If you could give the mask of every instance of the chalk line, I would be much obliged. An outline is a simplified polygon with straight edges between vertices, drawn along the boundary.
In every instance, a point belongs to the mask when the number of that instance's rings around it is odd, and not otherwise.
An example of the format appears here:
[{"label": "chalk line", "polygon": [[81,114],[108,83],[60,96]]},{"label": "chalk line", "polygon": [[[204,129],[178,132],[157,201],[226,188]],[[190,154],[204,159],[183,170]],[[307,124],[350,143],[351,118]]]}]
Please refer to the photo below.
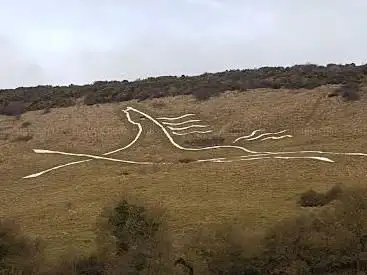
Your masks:
[{"label": "chalk line", "polygon": [[[363,153],[338,153],[334,152],[312,151],[304,151],[282,152],[261,152],[253,151],[241,146],[225,145],[214,146],[198,148],[190,148],[184,147],[176,143],[162,124],[161,124],[149,115],[136,109],[132,107],[127,107],[125,111],[134,111],[141,115],[146,117],[147,119],[151,121],[161,129],[173,146],[179,149],[187,151],[198,151],[214,149],[225,148],[229,148],[238,149],[246,152],[252,154],[258,154],[273,155],[286,154],[309,153],[331,154],[340,155],[344,155],[367,156],[367,154]],[[282,133],[288,130],[278,131],[280,132],[270,133],[266,133],[259,136],[262,136],[272,134]],[[319,157],[316,158],[319,159]]]},{"label": "chalk line", "polygon": [[[156,119],[159,120],[167,120],[171,121],[172,120],[176,120],[190,116],[195,116],[195,114],[193,114],[189,113],[191,114],[187,114],[177,117],[160,117]],[[133,107],[129,107],[127,108],[131,108]]]},{"label": "chalk line", "polygon": [[198,151],[214,149],[227,148],[231,148],[238,149],[244,151],[248,153],[257,153],[259,152],[252,151],[240,146],[226,145],[212,146],[208,147],[196,148],[190,148],[184,147],[176,143],[172,137],[161,123],[160,123],[152,117],[151,116],[132,107],[128,107],[124,110],[129,111],[133,111],[141,115],[146,117],[147,119],[151,121],[162,130],[165,135],[173,146],[179,149],[187,151]]},{"label": "chalk line", "polygon": [[[135,137],[130,143],[125,146],[109,152],[102,154],[105,155],[110,155],[129,148],[134,145],[141,135],[143,129],[140,123],[137,123],[133,121],[132,120],[129,113],[125,111],[125,114],[127,118],[130,123],[137,126],[139,130],[138,131],[137,135]],[[46,173],[65,167],[69,166],[86,162],[92,161],[94,159],[88,159],[86,160],[78,161],[74,162],[70,162],[65,164],[56,166],[42,171],[37,173],[33,174],[23,177],[24,178],[32,178],[37,177]]]},{"label": "chalk line", "polygon": [[334,163],[335,161],[332,160],[326,157],[317,157],[313,156],[305,157],[288,157],[276,156],[273,158],[280,159],[312,159],[328,162]]},{"label": "chalk line", "polygon": [[34,178],[40,176],[44,174],[52,171],[61,168],[76,164],[87,162],[91,161],[93,159],[89,159],[87,160],[77,161],[68,163],[61,165],[50,168],[46,170],[44,170],[40,172],[36,173],[23,177],[25,179],[30,178]]},{"label": "chalk line", "polygon": [[323,154],[340,155],[359,156],[367,156],[367,153],[358,153],[360,152],[352,153],[333,152],[327,151],[285,151],[281,152],[281,151],[279,152],[259,152],[267,155],[271,155],[288,154],[295,154],[299,153],[303,154],[308,153]]},{"label": "chalk line", "polygon": [[287,131],[288,130],[281,130],[283,131],[275,132],[261,134],[255,137],[246,139],[246,141],[249,141],[256,140],[264,136],[271,135],[273,135],[283,133]]},{"label": "chalk line", "polygon": [[[242,136],[234,140],[233,143],[235,143],[239,141],[239,140],[246,139],[246,141],[250,141],[258,139],[261,137],[274,134],[278,134],[286,132],[288,130],[283,130],[278,132],[274,132],[261,134],[253,138],[248,138],[253,136],[257,133],[255,132],[263,131],[263,129],[260,129],[258,130],[253,131],[250,135]],[[261,139],[264,140],[266,139]]]},{"label": "chalk line", "polygon": [[177,131],[184,130],[192,128],[206,128],[210,126],[208,125],[189,125],[191,126],[181,127],[177,128],[169,126],[167,128],[171,129],[169,130]]},{"label": "chalk line", "polygon": [[242,159],[243,158],[239,159],[242,161],[253,160],[268,159],[272,157],[266,156],[263,157],[254,157]]},{"label": "chalk line", "polygon": [[167,125],[174,126],[178,126],[189,123],[195,122],[199,122],[202,120],[190,120],[186,121],[177,123],[169,122],[162,122],[162,124]]},{"label": "chalk line", "polygon": [[34,152],[40,154],[58,154],[72,156],[86,157],[96,159],[113,161],[114,162],[120,162],[134,164],[155,164],[151,162],[140,162],[125,160],[118,159],[99,156],[89,154],[75,153],[70,153],[59,151],[48,150],[40,149],[33,149]]},{"label": "chalk line", "polygon": [[197,160],[194,162],[210,162],[218,160],[224,160],[228,158],[223,158],[225,157],[221,158],[217,158],[205,159]]},{"label": "chalk line", "polygon": [[194,131],[183,133],[172,132],[171,134],[176,135],[182,136],[185,135],[198,133],[196,134],[204,134],[213,132],[213,130],[208,130],[206,131]]},{"label": "chalk line", "polygon": [[264,129],[257,129],[259,130],[254,130],[251,134],[244,136],[239,137],[232,142],[235,143],[240,140],[243,139],[251,137],[256,134],[256,133],[260,131],[264,131]]},{"label": "chalk line", "polygon": [[248,155],[250,156],[246,156],[246,158],[239,158],[227,159],[223,158],[213,159],[206,159],[195,161],[198,162],[206,162],[225,163],[230,163],[240,161],[258,160],[267,159],[272,159],[270,158],[279,159],[313,159],[315,160],[333,163],[336,162],[326,157],[319,157],[311,156],[305,157],[299,156],[293,157],[273,156],[257,156],[259,157]]},{"label": "chalk line", "polygon": [[[87,154],[68,153],[66,152],[56,151],[40,149],[34,149],[32,150],[36,153],[43,154],[58,154],[65,155],[82,157],[86,157],[94,159],[107,160],[115,162],[120,162],[132,164],[147,164],[145,165],[151,164],[155,164],[151,162],[138,162],[126,160],[117,159],[98,156]],[[85,160],[67,163],[62,165],[56,166],[52,168],[33,174],[23,177],[24,178],[32,178],[37,177],[48,172],[64,167],[89,161],[92,161],[90,159],[86,160]]]},{"label": "chalk line", "polygon": [[288,137],[290,138],[294,136],[291,135],[284,135],[282,136],[277,137],[275,136],[268,137],[261,139],[262,141],[270,139],[277,140],[282,139]]}]

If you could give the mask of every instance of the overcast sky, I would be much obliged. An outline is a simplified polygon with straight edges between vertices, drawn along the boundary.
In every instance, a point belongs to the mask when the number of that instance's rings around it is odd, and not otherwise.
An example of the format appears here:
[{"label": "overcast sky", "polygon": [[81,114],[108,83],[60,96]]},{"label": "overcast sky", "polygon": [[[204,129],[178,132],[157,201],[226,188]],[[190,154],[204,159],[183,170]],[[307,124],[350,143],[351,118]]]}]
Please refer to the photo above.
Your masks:
[{"label": "overcast sky", "polygon": [[20,86],[85,84],[98,80],[132,80],[149,76],[166,75],[189,75],[220,71],[228,69],[241,69],[265,66],[298,64],[308,62],[320,64],[335,63],[354,63],[359,64],[367,62],[367,0],[361,0],[211,0],[31,0],[0,0],[0,88],[12,88]]}]

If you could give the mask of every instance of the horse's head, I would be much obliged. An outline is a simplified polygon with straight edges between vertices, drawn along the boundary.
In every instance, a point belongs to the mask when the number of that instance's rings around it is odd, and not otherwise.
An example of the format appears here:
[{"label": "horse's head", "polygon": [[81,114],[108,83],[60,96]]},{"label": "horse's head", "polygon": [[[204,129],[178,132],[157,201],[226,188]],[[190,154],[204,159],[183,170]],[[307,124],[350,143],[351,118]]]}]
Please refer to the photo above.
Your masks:
[{"label": "horse's head", "polygon": [[126,116],[130,123],[136,124],[140,124],[147,119],[145,114],[132,107],[126,107],[126,108],[122,110],[126,115]]}]

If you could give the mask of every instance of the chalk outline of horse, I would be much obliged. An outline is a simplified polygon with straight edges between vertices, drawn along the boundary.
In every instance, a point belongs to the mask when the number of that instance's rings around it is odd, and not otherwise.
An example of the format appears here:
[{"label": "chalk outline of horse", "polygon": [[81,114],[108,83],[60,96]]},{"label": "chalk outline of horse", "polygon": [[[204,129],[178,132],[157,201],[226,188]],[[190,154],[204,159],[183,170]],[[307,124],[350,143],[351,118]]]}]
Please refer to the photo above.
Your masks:
[{"label": "chalk outline of horse", "polygon": [[[172,136],[163,124],[168,125],[167,128],[173,131],[180,131],[195,127],[206,127],[209,125],[192,125],[185,127],[176,128],[170,126],[178,126],[192,122],[197,122],[201,120],[191,120],[179,123],[167,122],[168,121],[172,121],[195,115],[196,114],[187,114],[177,117],[163,117],[155,118],[139,110],[129,106],[122,110],[130,123],[138,127],[138,132],[134,139],[127,145],[118,149],[102,154],[101,156],[88,154],[82,154],[40,149],[33,149],[34,153],[45,154],[56,154],[83,157],[87,157],[88,159],[68,163],[60,165],[23,177],[23,179],[34,178],[55,170],[65,167],[91,161],[96,159],[133,164],[149,165],[156,164],[153,162],[142,162],[118,159],[107,157],[108,156],[127,149],[134,145],[139,139],[143,131],[141,123],[132,120],[129,111],[135,112],[141,116],[141,118],[150,120],[154,124],[160,128],[171,144],[178,149],[186,151],[200,151],[224,148],[229,148],[241,150],[250,155],[246,155],[240,156],[236,159],[229,159],[226,157],[207,159],[199,159],[193,162],[212,162],[221,163],[237,161],[254,160],[274,158],[275,159],[311,159],[333,163],[334,161],[326,157],[310,156],[303,157],[299,156],[278,156],[280,155],[303,154],[309,153],[316,154],[344,155],[357,156],[367,156],[367,153],[344,153],[321,151],[307,151],[273,152],[260,152],[250,150],[242,146],[230,145],[221,145],[196,148],[190,148],[184,147],[175,142]],[[234,140],[233,144],[243,139],[250,141],[255,140],[263,136],[285,133],[285,130],[273,133],[265,133],[253,138],[252,137],[258,132],[264,129],[258,129],[248,135],[240,137]],[[172,132],[173,135],[184,135],[194,133],[208,133],[213,131],[209,130],[207,131],[193,131],[186,133]],[[293,136],[289,135],[284,135],[279,137],[273,136],[264,138],[261,140],[273,139],[275,140]],[[158,163],[161,164],[173,164],[171,163]],[[159,120],[165,122],[160,123]]]}]

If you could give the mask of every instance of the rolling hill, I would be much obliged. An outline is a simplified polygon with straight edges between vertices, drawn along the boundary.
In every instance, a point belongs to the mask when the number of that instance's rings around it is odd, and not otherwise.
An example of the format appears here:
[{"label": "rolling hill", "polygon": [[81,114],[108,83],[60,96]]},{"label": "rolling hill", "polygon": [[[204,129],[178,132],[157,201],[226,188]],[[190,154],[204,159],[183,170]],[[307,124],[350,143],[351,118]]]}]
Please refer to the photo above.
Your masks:
[{"label": "rolling hill", "polygon": [[[14,219],[30,237],[40,237],[47,242],[46,250],[48,259],[56,259],[70,250],[82,254],[95,248],[96,220],[104,208],[124,198],[139,202],[144,208],[164,208],[168,234],[172,237],[174,255],[183,253],[187,240],[205,228],[235,222],[247,232],[260,234],[283,219],[318,210],[300,207],[297,203],[300,194],[310,189],[325,193],[332,185],[340,183],[348,187],[365,185],[367,162],[367,98],[364,83],[367,67],[358,67],[358,83],[358,100],[349,101],[331,94],[337,89],[323,80],[314,87],[246,87],[246,90],[226,89],[203,99],[194,94],[184,92],[177,94],[158,94],[142,100],[133,95],[125,100],[107,94],[108,86],[97,91],[92,105],[82,100],[93,96],[73,85],[68,92],[57,95],[57,88],[27,88],[0,92],[2,102],[24,101],[25,109],[16,117],[8,115],[0,116],[1,176],[0,217]],[[66,166],[33,178],[22,178],[59,165],[89,159],[88,161]],[[177,145],[187,148],[200,148],[218,146],[228,146],[223,148],[203,150],[183,150],[173,144],[159,125],[163,126]],[[38,154],[32,149],[39,149],[85,155]],[[130,144],[139,133],[139,128],[140,124],[143,132],[129,148],[110,154],[105,154]],[[256,152],[298,152],[294,154],[257,155]],[[317,68],[308,72],[305,66],[303,75],[312,74],[319,80]],[[303,151],[318,151],[338,153],[358,153],[353,155],[307,152]],[[202,125],[193,129],[206,133],[189,133],[193,124]],[[247,148],[255,153],[244,152],[232,146]],[[326,157],[330,162],[306,157]],[[261,133],[277,133],[257,138]],[[141,112],[125,113],[132,108]],[[296,157],[300,158],[274,158],[274,156]],[[284,74],[287,70],[272,68]],[[191,85],[178,78],[189,89]],[[115,160],[133,161],[138,163],[119,162]],[[105,158],[90,160],[95,156]],[[69,99],[67,104],[58,103]],[[351,76],[343,72],[346,78]]]}]

